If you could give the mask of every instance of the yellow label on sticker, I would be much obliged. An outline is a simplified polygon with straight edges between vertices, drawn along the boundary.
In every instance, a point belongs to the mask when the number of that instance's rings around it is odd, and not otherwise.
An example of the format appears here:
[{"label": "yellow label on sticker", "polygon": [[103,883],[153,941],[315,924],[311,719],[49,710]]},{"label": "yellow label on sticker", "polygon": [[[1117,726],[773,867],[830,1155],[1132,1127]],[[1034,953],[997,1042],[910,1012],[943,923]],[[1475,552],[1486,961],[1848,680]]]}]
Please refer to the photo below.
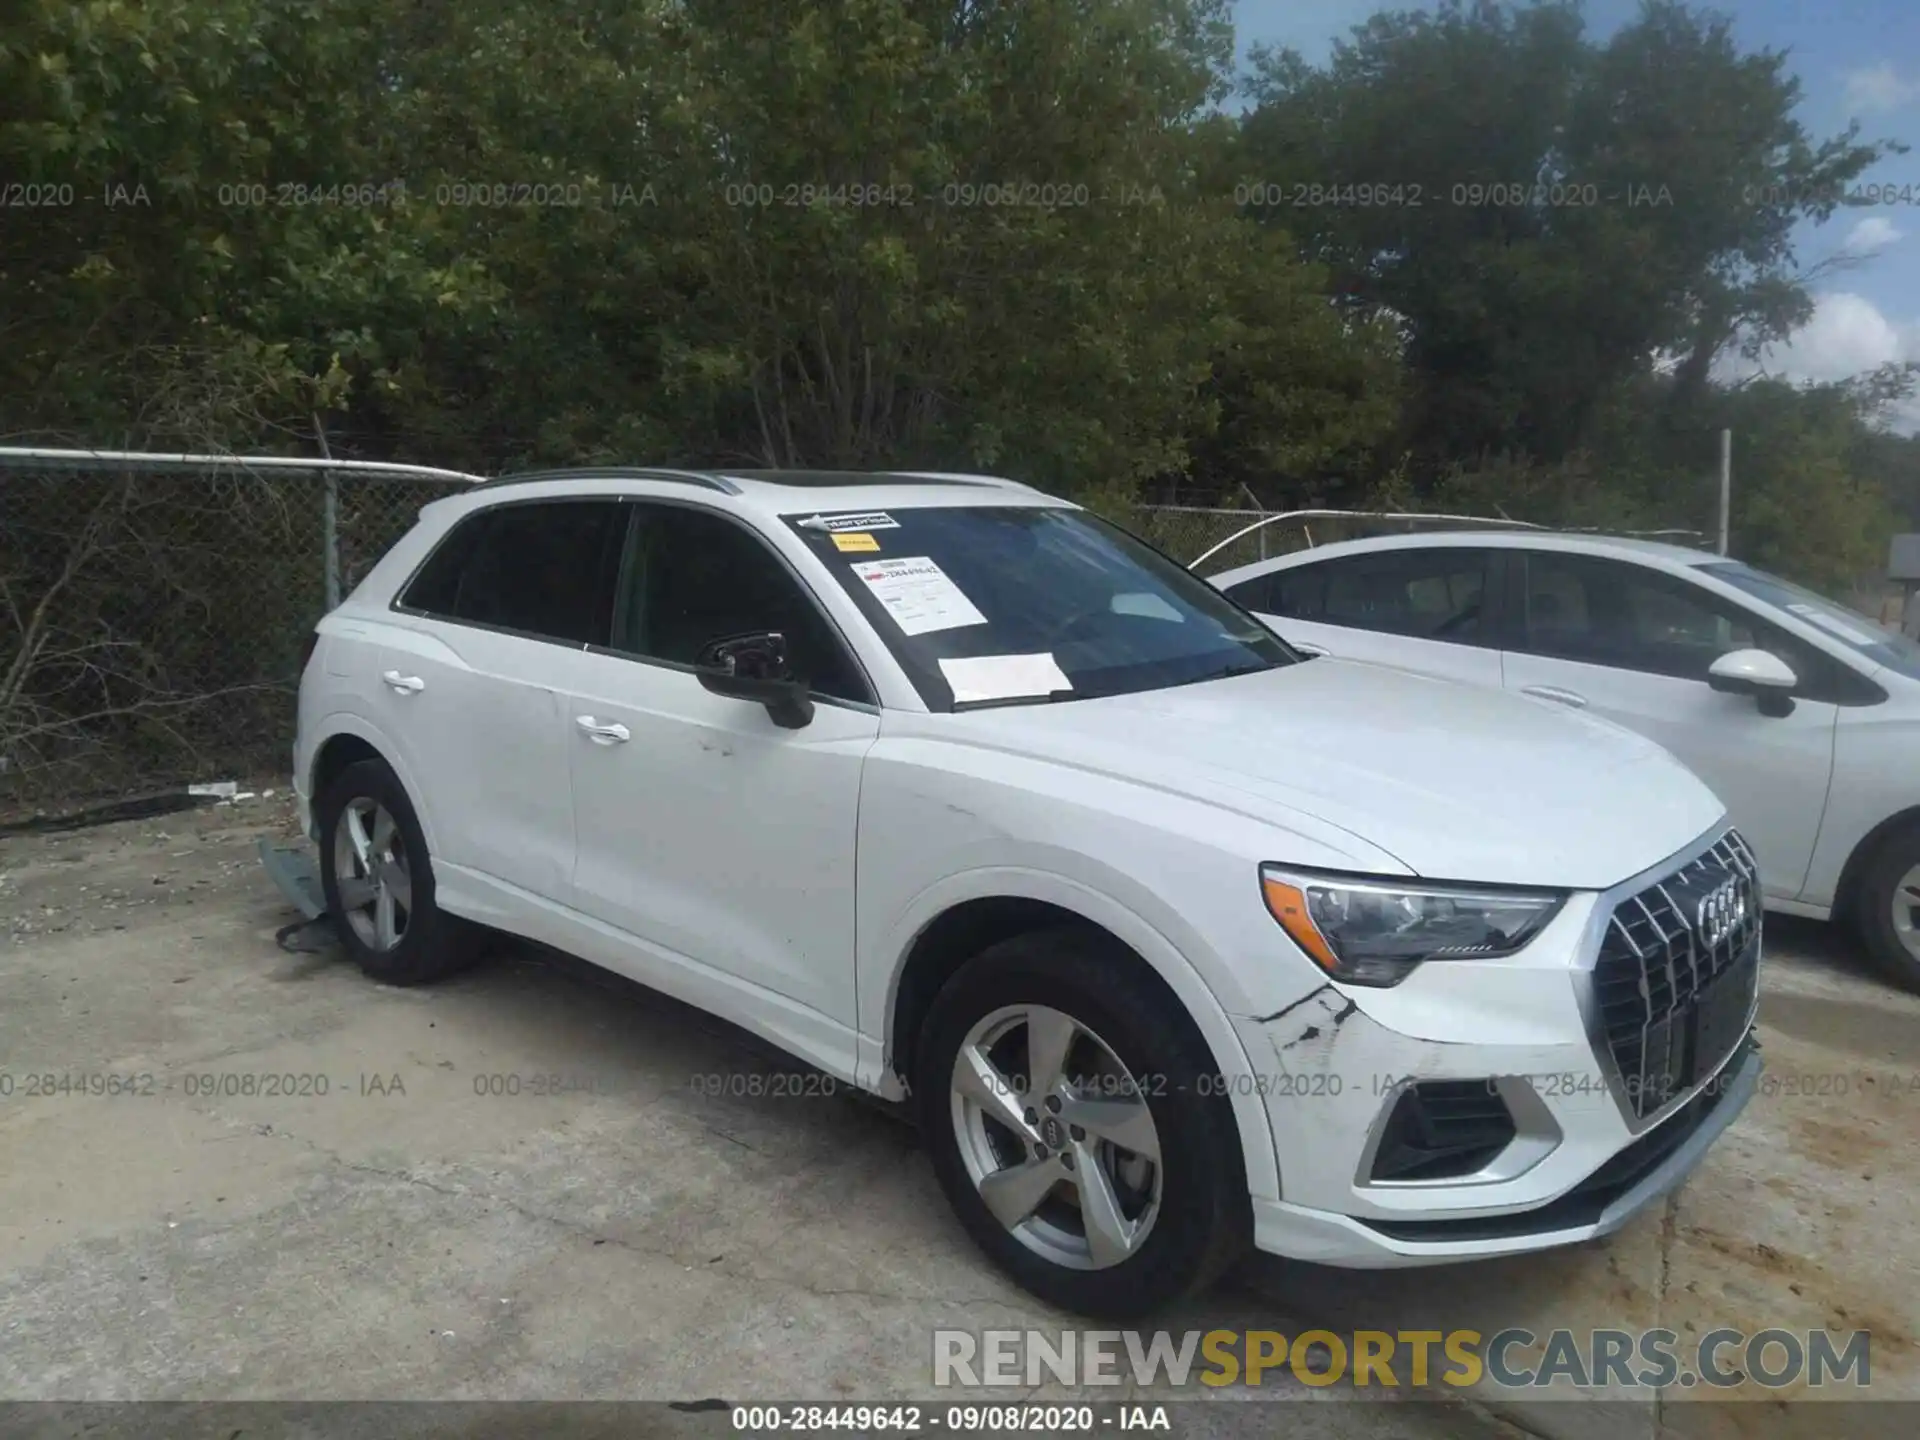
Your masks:
[{"label": "yellow label on sticker", "polygon": [[856,532],[842,532],[831,535],[833,542],[838,550],[844,552],[879,552],[880,546],[871,534]]}]

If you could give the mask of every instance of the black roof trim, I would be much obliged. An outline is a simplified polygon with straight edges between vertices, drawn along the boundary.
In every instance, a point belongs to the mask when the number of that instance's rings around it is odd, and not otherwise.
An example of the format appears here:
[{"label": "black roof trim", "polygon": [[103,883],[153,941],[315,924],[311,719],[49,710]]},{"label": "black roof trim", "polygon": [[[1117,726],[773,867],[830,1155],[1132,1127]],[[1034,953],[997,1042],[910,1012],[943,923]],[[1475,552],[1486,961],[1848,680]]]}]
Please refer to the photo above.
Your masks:
[{"label": "black roof trim", "polygon": [[665,468],[605,466],[584,466],[516,473],[489,479],[471,487],[475,490],[554,480],[589,480],[622,479],[671,481],[734,495],[742,493],[738,486],[721,475]]}]

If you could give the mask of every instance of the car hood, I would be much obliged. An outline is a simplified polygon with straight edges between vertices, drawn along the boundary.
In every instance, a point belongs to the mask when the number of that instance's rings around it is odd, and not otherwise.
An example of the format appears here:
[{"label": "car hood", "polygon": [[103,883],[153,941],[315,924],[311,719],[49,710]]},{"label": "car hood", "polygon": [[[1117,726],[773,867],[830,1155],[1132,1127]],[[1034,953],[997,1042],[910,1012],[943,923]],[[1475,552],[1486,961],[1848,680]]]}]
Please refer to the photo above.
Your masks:
[{"label": "car hood", "polygon": [[1353,661],[1318,659],[1244,676],[1136,694],[982,711],[966,717],[1010,749],[1124,780],[1152,782],[1284,824],[1289,811],[1351,833],[1426,878],[1590,889],[1605,889],[1659,862],[1724,818],[1724,805],[1696,776],[1655,743],[1616,725],[1504,692]]}]

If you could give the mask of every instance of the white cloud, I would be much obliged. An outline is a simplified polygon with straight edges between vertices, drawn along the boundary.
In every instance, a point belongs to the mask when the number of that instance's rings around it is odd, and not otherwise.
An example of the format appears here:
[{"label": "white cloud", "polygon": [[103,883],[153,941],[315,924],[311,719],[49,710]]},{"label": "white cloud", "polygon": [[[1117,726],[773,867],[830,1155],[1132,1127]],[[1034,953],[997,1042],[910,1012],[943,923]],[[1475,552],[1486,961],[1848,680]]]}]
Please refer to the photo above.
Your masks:
[{"label": "white cloud", "polygon": [[1883,61],[1878,64],[1849,72],[1845,78],[1845,102],[1850,113],[1856,115],[1881,114],[1898,110],[1920,99],[1920,78],[1906,79],[1899,74],[1891,62]]},{"label": "white cloud", "polygon": [[1841,249],[1850,255],[1866,255],[1882,250],[1904,237],[1904,233],[1889,218],[1877,215],[1864,218],[1857,222],[1842,242]]},{"label": "white cloud", "polygon": [[[1784,343],[1769,348],[1761,363],[1767,374],[1799,383],[1829,383],[1845,380],[1894,361],[1920,361],[1920,318],[1902,323],[1891,320],[1865,297],[1849,292],[1832,292],[1816,296],[1813,319]],[[1904,433],[1920,432],[1920,396],[1897,405],[1887,417],[1894,428]],[[1753,373],[1753,365],[1742,362],[1729,367],[1727,378]]]},{"label": "white cloud", "polygon": [[1771,353],[1774,370],[1794,379],[1827,382],[1841,380],[1896,359],[1914,358],[1912,326],[1905,333],[1866,298],[1846,291],[1817,296],[1815,312],[1809,323]]}]

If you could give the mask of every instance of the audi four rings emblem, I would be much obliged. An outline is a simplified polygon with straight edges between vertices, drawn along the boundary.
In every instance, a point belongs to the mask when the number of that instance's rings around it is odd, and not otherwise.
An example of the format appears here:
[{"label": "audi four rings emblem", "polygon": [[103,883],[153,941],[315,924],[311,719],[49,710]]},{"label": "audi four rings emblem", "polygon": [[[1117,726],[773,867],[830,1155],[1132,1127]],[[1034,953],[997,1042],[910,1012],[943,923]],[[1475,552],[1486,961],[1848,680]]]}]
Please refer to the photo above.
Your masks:
[{"label": "audi four rings emblem", "polygon": [[1695,918],[1695,927],[1703,942],[1709,949],[1717,946],[1733,932],[1740,922],[1743,910],[1736,881],[1729,879],[1708,892],[1699,902]]}]

